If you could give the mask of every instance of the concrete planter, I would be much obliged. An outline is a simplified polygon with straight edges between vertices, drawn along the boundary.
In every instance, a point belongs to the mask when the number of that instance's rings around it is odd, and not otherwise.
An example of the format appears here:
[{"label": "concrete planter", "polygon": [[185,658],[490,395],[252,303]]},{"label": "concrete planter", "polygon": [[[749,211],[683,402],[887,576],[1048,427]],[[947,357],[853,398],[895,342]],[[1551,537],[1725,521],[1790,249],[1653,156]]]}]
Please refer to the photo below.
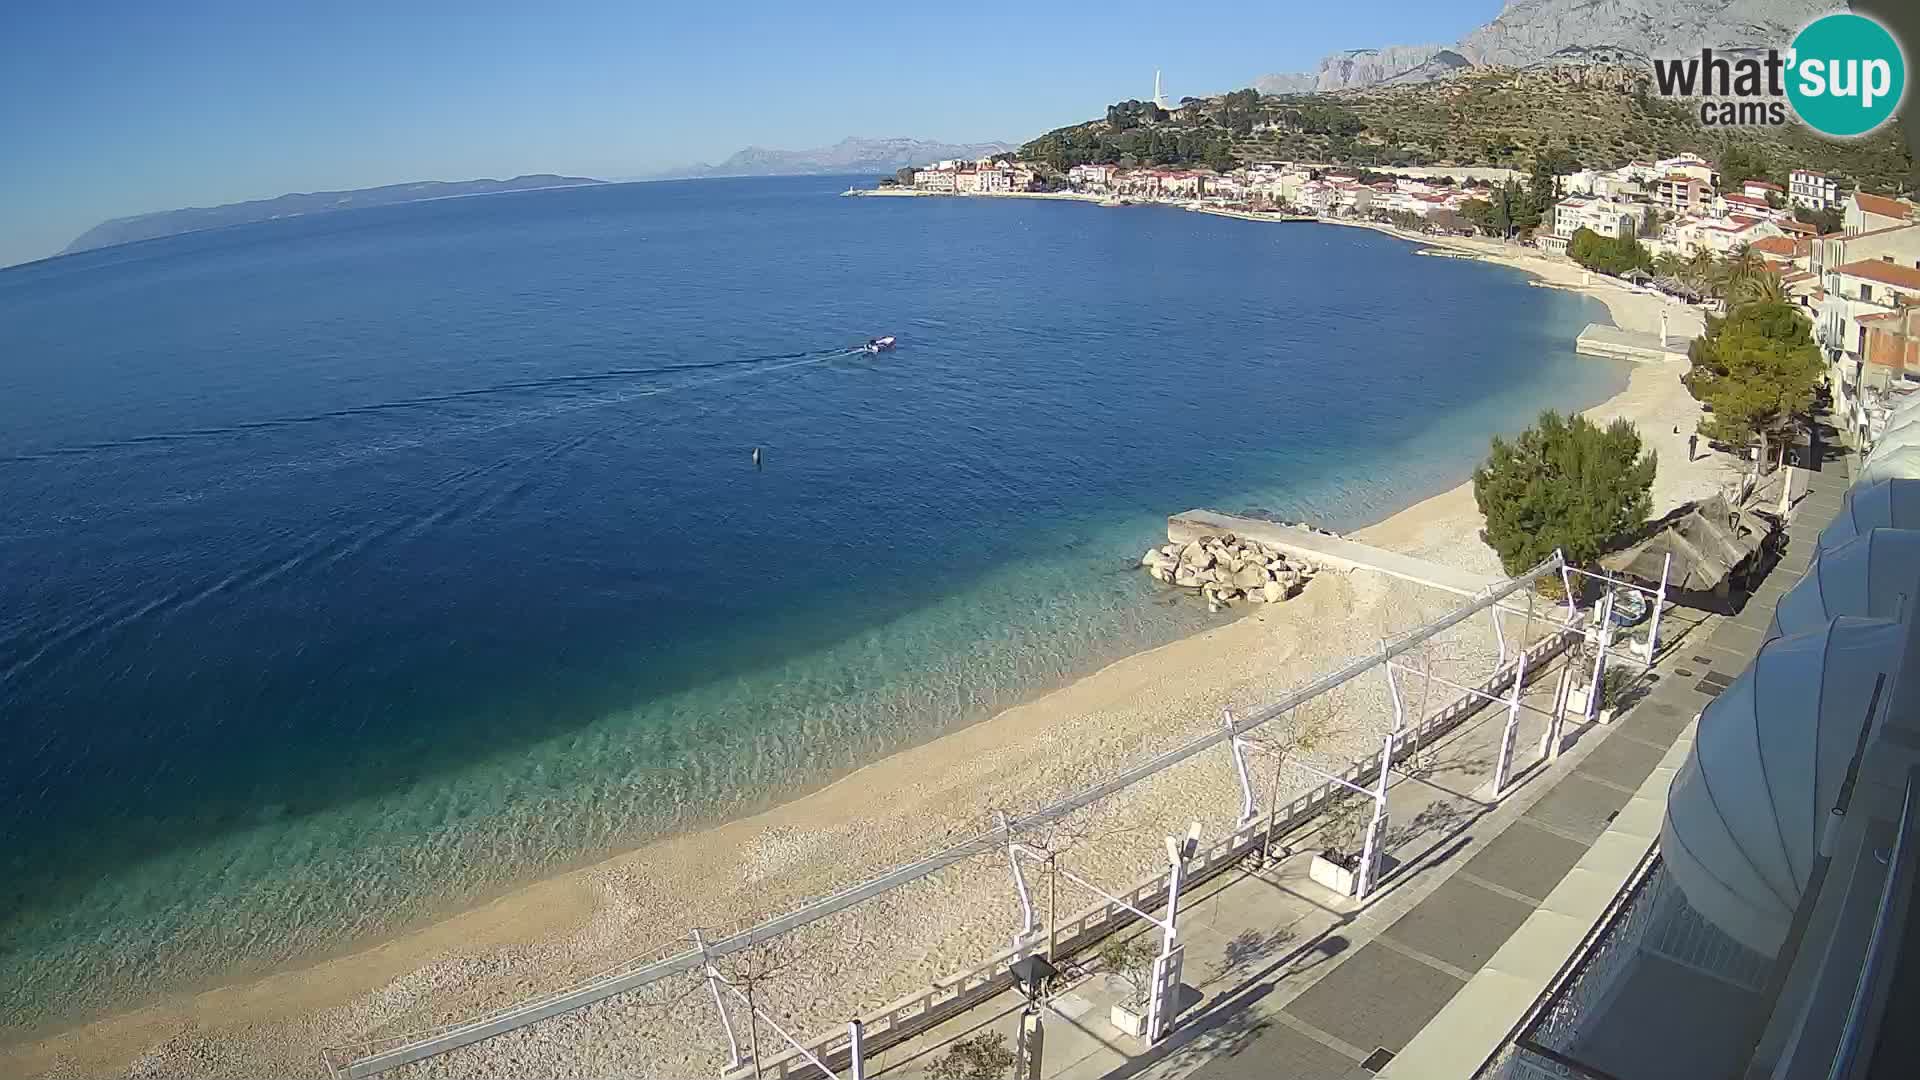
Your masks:
[{"label": "concrete planter", "polygon": [[[1567,696],[1567,711],[1569,716],[1585,717],[1591,688],[1585,684],[1569,688]],[[1609,724],[1613,717],[1613,709],[1603,707],[1597,710],[1594,717],[1599,724]]]},{"label": "concrete planter", "polygon": [[1144,1038],[1146,1033],[1147,1016],[1143,1006],[1137,1012],[1134,1007],[1122,1004],[1114,1004],[1110,1010],[1110,1024],[1122,1033],[1137,1038]]},{"label": "concrete planter", "polygon": [[1315,882],[1341,895],[1350,897],[1354,895],[1357,879],[1356,871],[1347,869],[1319,854],[1314,854],[1310,864],[1310,879]]}]

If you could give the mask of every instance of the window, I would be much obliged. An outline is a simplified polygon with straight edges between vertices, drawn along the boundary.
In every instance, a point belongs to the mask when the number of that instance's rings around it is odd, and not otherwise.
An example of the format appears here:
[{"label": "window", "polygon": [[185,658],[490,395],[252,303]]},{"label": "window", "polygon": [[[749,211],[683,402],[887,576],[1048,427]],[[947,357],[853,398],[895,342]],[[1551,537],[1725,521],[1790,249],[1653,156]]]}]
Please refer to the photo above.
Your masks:
[{"label": "window", "polygon": [[1859,298],[1863,301],[1872,301],[1872,285],[1863,282],[1860,287],[1860,291]]}]

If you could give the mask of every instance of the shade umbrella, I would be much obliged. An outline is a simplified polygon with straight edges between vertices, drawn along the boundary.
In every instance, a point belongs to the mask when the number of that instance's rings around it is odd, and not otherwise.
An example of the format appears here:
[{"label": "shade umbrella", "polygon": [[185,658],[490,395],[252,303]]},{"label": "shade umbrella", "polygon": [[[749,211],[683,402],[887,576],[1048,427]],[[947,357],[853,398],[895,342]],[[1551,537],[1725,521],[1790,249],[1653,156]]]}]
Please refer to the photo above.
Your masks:
[{"label": "shade umbrella", "polygon": [[1817,551],[1808,572],[1778,600],[1767,634],[1768,639],[1819,630],[1840,615],[1898,619],[1904,607],[1920,601],[1920,530],[1875,528],[1833,547]]},{"label": "shade umbrella", "polygon": [[1885,479],[1909,479],[1920,478],[1920,445],[1906,445],[1890,448],[1886,453],[1877,453],[1868,459],[1855,480],[1856,486],[1873,484]]},{"label": "shade umbrella", "polygon": [[1813,868],[1820,838],[1861,737],[1878,674],[1893,672],[1901,659],[1902,627],[1890,620],[1841,617],[1818,631],[1768,640],[1742,675],[1702,711],[1694,746],[1672,783],[1660,844],[1667,871],[1694,910],[1734,940],[1760,953],[1773,956],[1780,949]]},{"label": "shade umbrella", "polygon": [[1818,545],[1821,550],[1828,550],[1876,528],[1920,529],[1920,479],[1891,479],[1875,483],[1856,482],[1846,495],[1840,513],[1820,534]]}]

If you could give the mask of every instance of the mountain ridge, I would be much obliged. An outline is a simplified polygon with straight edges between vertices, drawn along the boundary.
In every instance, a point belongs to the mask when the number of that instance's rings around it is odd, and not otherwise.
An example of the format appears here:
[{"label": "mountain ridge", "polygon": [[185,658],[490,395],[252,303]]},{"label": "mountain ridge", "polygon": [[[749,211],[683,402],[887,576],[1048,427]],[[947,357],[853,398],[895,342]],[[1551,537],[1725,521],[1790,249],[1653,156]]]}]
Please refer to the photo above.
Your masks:
[{"label": "mountain ridge", "polygon": [[553,174],[527,174],[506,180],[418,181],[356,189],[296,193],[205,207],[191,207],[151,212],[109,219],[86,230],[59,253],[71,254],[127,243],[275,219],[454,197],[605,184],[602,180]]},{"label": "mountain ridge", "polygon": [[1440,78],[1466,67],[1528,66],[1573,49],[1611,49],[1643,57],[1680,56],[1705,47],[1740,50],[1784,46],[1800,26],[1831,9],[1828,0],[1506,0],[1498,16],[1451,44],[1398,45],[1340,51],[1324,57],[1315,71],[1259,75],[1252,86],[1270,95],[1326,92],[1384,84]]},{"label": "mountain ridge", "polygon": [[784,150],[748,145],[718,164],[698,164],[656,173],[656,178],[683,178],[889,172],[902,168],[950,158],[976,158],[1014,151],[1015,145],[1001,142],[954,143],[905,137],[870,138],[849,136],[832,145],[801,150]]}]

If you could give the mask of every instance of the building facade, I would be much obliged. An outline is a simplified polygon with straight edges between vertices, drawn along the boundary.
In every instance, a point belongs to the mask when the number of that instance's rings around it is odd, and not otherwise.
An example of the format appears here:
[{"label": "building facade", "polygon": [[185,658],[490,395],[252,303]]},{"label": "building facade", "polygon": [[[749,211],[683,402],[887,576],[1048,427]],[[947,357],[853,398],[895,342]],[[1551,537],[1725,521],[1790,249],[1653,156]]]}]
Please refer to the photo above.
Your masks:
[{"label": "building facade", "polygon": [[1817,210],[1823,210],[1839,204],[1838,183],[1832,178],[1813,170],[1797,169],[1790,173],[1787,197],[1790,205]]}]

